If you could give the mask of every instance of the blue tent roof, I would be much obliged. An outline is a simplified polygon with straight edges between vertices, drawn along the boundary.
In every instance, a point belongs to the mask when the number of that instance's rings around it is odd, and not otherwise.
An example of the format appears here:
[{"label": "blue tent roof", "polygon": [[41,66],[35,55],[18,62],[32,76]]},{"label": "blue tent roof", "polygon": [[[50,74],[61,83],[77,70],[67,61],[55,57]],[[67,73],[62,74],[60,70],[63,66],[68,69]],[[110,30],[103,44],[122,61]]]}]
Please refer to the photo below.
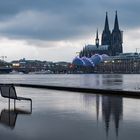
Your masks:
[{"label": "blue tent roof", "polygon": [[92,56],[91,57],[92,62],[96,65],[100,63],[102,60],[102,56],[100,55],[96,54]]},{"label": "blue tent roof", "polygon": [[89,59],[88,57],[83,57],[81,58],[78,56],[74,58],[72,64],[79,66],[94,66],[100,63],[101,62],[106,60],[106,58],[107,60],[109,56],[105,54],[100,55],[98,54],[94,54],[96,55],[92,55]]},{"label": "blue tent roof", "polygon": [[84,66],[85,64],[85,63],[81,58],[77,57],[76,56],[73,60],[72,64],[79,66]]},{"label": "blue tent roof", "polygon": [[82,57],[83,62],[84,60],[85,66],[94,66],[94,64],[91,59],[86,57]]}]

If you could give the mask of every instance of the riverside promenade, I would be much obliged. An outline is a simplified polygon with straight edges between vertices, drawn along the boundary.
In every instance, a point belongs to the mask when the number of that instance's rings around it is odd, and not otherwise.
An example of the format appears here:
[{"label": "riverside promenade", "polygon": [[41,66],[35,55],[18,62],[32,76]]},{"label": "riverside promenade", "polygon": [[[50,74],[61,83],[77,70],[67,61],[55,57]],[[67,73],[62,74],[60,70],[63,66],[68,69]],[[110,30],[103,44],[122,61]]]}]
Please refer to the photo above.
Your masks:
[{"label": "riverside promenade", "polygon": [[23,101],[16,101],[16,110],[13,109],[14,103],[11,99],[11,107],[12,108],[8,109],[8,102],[6,98],[0,97],[0,131],[1,139],[20,140],[18,139],[27,140],[37,140],[39,139],[44,140],[48,139],[53,140],[59,140],[57,139],[66,140],[90,140],[94,139],[99,140],[117,140],[125,140],[123,139],[132,140],[136,136],[137,136],[135,140],[139,140],[140,134],[139,135],[140,117],[140,110],[139,108],[140,104],[140,100],[136,98],[129,98],[121,96],[109,96],[105,94],[96,94],[93,92],[89,93],[86,91],[82,92],[78,91],[70,91],[70,90],[74,89],[69,88],[69,91],[59,89],[61,90],[57,90],[52,87],[49,89],[44,86],[43,88],[39,87],[34,88],[28,85],[15,85],[18,97],[19,96],[31,98],[33,102],[32,113],[28,114],[29,108],[29,102]]},{"label": "riverside promenade", "polygon": [[24,87],[36,88],[45,89],[57,90],[64,91],[66,91],[78,92],[85,93],[98,94],[105,95],[120,96],[134,98],[140,98],[140,91],[131,91],[123,90],[103,89],[88,88],[78,87],[61,86],[48,85],[44,85],[28,84],[14,84],[15,86]]}]

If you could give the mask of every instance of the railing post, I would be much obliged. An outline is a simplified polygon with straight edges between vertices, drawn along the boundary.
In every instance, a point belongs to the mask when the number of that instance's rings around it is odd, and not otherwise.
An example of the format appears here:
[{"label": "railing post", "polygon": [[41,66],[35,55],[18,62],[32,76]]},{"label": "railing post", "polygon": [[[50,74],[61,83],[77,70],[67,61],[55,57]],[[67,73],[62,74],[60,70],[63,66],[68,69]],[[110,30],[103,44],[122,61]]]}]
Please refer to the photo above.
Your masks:
[{"label": "railing post", "polygon": [[10,86],[9,88],[9,111],[10,109]]},{"label": "railing post", "polygon": [[10,111],[10,97],[9,99],[8,102],[9,100],[8,108]]},{"label": "railing post", "polygon": [[14,109],[15,111],[16,100],[14,98]]},{"label": "railing post", "polygon": [[31,102],[31,114],[32,112],[32,100],[30,100]]}]

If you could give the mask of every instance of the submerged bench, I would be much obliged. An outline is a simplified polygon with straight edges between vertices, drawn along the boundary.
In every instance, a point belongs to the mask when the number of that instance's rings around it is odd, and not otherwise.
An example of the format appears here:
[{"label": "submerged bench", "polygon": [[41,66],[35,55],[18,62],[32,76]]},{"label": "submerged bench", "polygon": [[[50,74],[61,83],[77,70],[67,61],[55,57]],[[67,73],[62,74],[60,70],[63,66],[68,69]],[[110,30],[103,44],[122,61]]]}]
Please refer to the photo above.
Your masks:
[{"label": "submerged bench", "polygon": [[14,99],[14,107],[15,109],[16,101],[17,100],[21,101],[19,100],[25,100],[30,101],[31,109],[31,113],[32,111],[32,99],[23,97],[18,97],[16,93],[16,90],[13,84],[3,84],[1,85],[0,86],[1,96],[5,98],[9,98],[9,108],[10,106],[10,99]]}]

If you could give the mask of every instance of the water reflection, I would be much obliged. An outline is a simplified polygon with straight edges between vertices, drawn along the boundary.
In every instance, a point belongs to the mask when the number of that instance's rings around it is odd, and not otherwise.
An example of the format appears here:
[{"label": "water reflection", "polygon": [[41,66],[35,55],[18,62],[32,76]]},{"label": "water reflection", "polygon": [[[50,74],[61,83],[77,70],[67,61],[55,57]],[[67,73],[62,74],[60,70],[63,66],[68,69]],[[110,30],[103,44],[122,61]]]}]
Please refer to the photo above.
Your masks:
[{"label": "water reflection", "polygon": [[103,119],[105,123],[106,134],[108,137],[109,130],[111,119],[113,120],[115,126],[116,136],[118,136],[119,124],[120,120],[122,119],[123,113],[123,102],[122,97],[116,97],[102,96],[102,113]]},{"label": "water reflection", "polygon": [[92,107],[95,107],[96,109],[96,118],[98,122],[99,116],[99,111],[100,107],[99,109],[100,105],[99,107],[100,103],[100,95],[88,94],[84,94],[83,97],[83,101],[85,105],[86,110],[87,108],[91,113],[93,109]]},{"label": "water reflection", "polygon": [[99,100],[100,102],[99,98],[100,100],[99,95],[96,95],[96,112],[97,120],[98,122],[99,114]]},{"label": "water reflection", "polygon": [[101,80],[104,87],[111,87],[112,88],[117,86],[119,90],[120,89],[123,89],[123,75],[117,74],[109,74],[111,75],[107,74],[109,75],[102,75],[102,80]]},{"label": "water reflection", "polygon": [[96,118],[98,123],[99,119],[99,115],[100,115],[99,113],[101,112],[101,115],[104,122],[104,126],[106,134],[107,138],[108,137],[110,129],[112,130],[112,126],[114,126],[114,130],[115,130],[116,137],[118,137],[119,133],[119,124],[123,117],[123,98],[121,97],[105,96],[95,95],[88,94],[84,95],[84,101],[86,105],[86,107],[90,107],[91,109],[91,105],[94,105],[96,109]]},{"label": "water reflection", "polygon": [[2,125],[7,126],[11,128],[12,129],[14,129],[16,122],[18,114],[19,115],[29,115],[32,113],[30,112],[25,110],[17,109],[10,109],[12,110],[8,109],[4,109],[1,111],[0,120],[0,124],[4,124]]}]

